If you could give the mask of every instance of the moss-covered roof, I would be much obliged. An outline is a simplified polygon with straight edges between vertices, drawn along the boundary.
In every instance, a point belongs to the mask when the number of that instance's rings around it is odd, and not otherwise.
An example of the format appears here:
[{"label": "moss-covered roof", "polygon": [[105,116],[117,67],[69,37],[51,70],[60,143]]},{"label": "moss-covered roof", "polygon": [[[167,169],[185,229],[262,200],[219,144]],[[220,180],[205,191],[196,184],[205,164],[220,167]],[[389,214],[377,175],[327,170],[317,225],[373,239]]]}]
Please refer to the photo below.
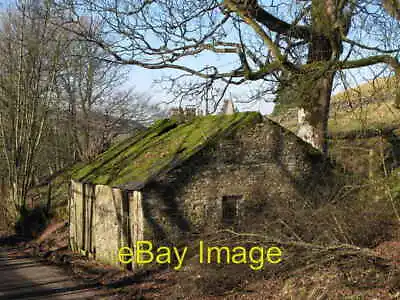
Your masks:
[{"label": "moss-covered roof", "polygon": [[75,169],[72,174],[73,180],[129,189],[138,189],[145,185],[148,181],[162,172],[167,171],[179,165],[199,151],[211,141],[218,137],[226,135],[250,123],[260,122],[262,118],[260,114],[252,112],[229,115],[198,117],[194,118],[191,122],[180,123],[176,120],[165,119],[157,122],[148,129],[115,145],[100,155],[92,162]]}]

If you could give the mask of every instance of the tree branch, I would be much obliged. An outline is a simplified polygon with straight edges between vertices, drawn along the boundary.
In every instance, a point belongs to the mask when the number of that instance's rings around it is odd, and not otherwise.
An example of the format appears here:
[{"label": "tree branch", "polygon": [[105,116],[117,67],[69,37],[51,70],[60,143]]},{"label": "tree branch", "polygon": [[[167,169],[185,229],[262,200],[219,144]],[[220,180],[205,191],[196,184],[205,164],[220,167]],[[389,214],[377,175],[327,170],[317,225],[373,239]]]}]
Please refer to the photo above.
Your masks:
[{"label": "tree branch", "polygon": [[356,41],[350,39],[343,35],[342,36],[342,40],[347,43],[353,46],[356,46],[360,48],[373,51],[377,51],[383,53],[395,53],[400,51],[400,48],[396,49],[390,49],[388,50],[382,49],[378,47],[368,46],[360,43]]},{"label": "tree branch", "polygon": [[311,28],[307,26],[295,25],[287,23],[282,20],[277,18],[268,12],[258,5],[257,1],[246,1],[246,4],[242,4],[243,1],[233,0],[224,0],[224,5],[229,9],[237,13],[240,12],[246,14],[260,23],[264,25],[270,30],[277,33],[293,38],[302,39],[307,41],[311,41]]},{"label": "tree branch", "polygon": [[397,72],[395,73],[400,72],[400,65],[399,61],[395,58],[389,55],[375,55],[377,56],[373,56],[356,60],[340,61],[336,63],[335,64],[335,68],[339,70],[340,69],[350,69],[363,67],[381,63],[384,63],[389,65]]}]

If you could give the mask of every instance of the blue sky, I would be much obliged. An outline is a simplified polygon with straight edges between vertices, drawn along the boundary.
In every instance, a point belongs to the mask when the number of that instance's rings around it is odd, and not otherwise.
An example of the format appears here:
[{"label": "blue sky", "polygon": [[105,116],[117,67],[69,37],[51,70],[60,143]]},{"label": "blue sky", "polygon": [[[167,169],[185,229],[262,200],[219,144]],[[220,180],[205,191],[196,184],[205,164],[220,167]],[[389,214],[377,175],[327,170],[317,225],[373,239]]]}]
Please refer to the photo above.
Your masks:
[{"label": "blue sky", "polygon": [[[148,70],[134,66],[131,66],[128,80],[126,84],[127,87],[134,87],[136,91],[151,95],[153,103],[168,102],[172,100],[173,96],[171,95],[158,84],[154,84],[153,82],[161,78],[170,74],[177,74],[170,71],[164,70]],[[273,108],[273,104],[263,101],[259,101],[247,104],[243,103],[237,103],[240,101],[245,101],[246,97],[250,92],[248,88],[244,87],[238,87],[224,95],[226,99],[230,98],[234,99],[235,104],[237,105],[240,111],[259,111],[264,114],[272,113]],[[168,107],[174,106],[174,104],[170,104]],[[256,82],[253,87],[256,88]],[[164,99],[161,102],[160,99]]]},{"label": "blue sky", "polygon": [[[139,91],[148,93],[154,95],[154,101],[159,103],[160,99],[171,100],[171,96],[159,86],[152,85],[152,81],[159,79],[164,75],[173,74],[177,73],[165,70],[146,70],[132,67],[130,75],[130,82],[134,84]],[[345,72],[350,88],[373,78],[385,67],[381,65],[375,65],[373,66]],[[208,55],[196,58],[190,61],[190,65],[198,70],[207,64],[228,65],[237,64],[237,57],[230,58],[218,58],[217,56]],[[237,104],[240,110],[257,110],[264,114],[270,113],[273,109],[273,105],[270,101],[273,99],[270,97],[260,98],[258,102],[250,104]],[[257,88],[257,83],[254,83],[249,86],[244,86],[232,89],[227,93],[225,98],[233,98],[234,102],[245,101],[249,98],[249,93]],[[360,35],[354,32],[349,35],[356,40],[362,41],[363,43],[367,43],[371,46],[375,46],[380,44],[379,37],[373,36],[370,31],[364,30]],[[343,86],[336,83],[334,93],[343,90]],[[388,75],[388,72],[379,75]],[[344,51],[344,56],[346,55],[346,51]],[[281,15],[280,17],[286,18]]]},{"label": "blue sky", "polygon": [[[148,70],[133,66],[129,66],[130,69],[128,82],[126,84],[127,87],[134,87],[138,92],[142,92],[151,95],[154,103],[167,102],[172,100],[172,95],[168,94],[166,90],[161,85],[154,85],[153,81],[157,80],[164,76],[175,74],[178,74],[176,72],[165,70]],[[245,101],[249,98],[249,94],[257,88],[257,83],[254,83],[249,86],[236,87],[228,91],[225,98],[233,98],[241,111],[248,110],[254,110],[259,111],[264,114],[271,113],[274,104],[266,102],[272,100],[272,98],[265,98],[253,103],[247,104],[238,104],[239,101]],[[196,68],[200,68],[207,64],[214,65],[214,64],[231,67],[233,64],[237,64],[237,57],[229,57],[220,58],[214,55],[204,55],[190,60],[190,64]],[[351,72],[350,81],[350,85],[358,84],[372,78],[374,76],[374,72],[380,68],[375,66],[371,68],[363,68],[363,69]],[[4,9],[13,1],[7,0],[0,1],[0,10]],[[367,36],[364,36],[362,40],[371,39]],[[342,89],[339,86],[335,91]]]}]

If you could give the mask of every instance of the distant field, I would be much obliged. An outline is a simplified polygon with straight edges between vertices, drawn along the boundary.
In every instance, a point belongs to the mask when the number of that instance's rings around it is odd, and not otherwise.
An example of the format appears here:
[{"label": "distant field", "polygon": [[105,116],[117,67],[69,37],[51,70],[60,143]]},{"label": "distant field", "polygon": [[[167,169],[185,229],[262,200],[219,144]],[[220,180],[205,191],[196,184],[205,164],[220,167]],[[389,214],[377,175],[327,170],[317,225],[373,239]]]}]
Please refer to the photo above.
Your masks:
[{"label": "distant field", "polygon": [[344,91],[337,93],[333,96],[332,102],[348,101],[355,102],[359,101],[361,97],[377,98],[377,100],[383,100],[389,97],[390,99],[390,94],[393,94],[396,84],[394,77],[387,77],[383,78],[378,78],[359,85],[358,87],[350,88]]},{"label": "distant field", "polygon": [[383,129],[389,126],[392,127],[398,125],[400,126],[400,110],[394,108],[393,101],[387,101],[383,102],[367,103],[356,106],[353,108],[350,107],[344,110],[333,110],[329,120],[329,132],[332,134],[342,133],[357,130],[362,131],[370,129]]},{"label": "distant field", "polygon": [[[381,130],[387,127],[393,127],[400,126],[400,110],[393,107],[395,90],[395,82],[392,76],[391,78],[380,78],[360,85],[336,94],[332,97],[330,116],[328,126],[328,130],[331,135],[344,134],[347,132],[360,131],[375,129]],[[273,117],[273,119],[292,131],[296,131],[297,119],[296,110],[293,109],[284,115]]]},{"label": "distant field", "polygon": [[343,91],[333,96],[331,106],[331,111],[329,123],[329,132],[333,134],[359,130],[360,131],[371,129],[383,129],[387,127],[392,127],[400,125],[400,110],[394,108],[395,82],[394,77],[388,78],[380,78],[360,85],[354,88]]}]

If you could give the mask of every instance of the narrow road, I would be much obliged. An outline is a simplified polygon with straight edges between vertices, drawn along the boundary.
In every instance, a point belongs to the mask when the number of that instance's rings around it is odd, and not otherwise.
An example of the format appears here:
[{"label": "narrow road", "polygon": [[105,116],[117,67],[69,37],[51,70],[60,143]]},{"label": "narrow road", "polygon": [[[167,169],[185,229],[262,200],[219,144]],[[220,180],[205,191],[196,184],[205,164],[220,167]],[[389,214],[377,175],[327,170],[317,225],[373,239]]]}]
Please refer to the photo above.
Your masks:
[{"label": "narrow road", "polygon": [[99,290],[95,284],[89,285],[72,279],[63,269],[53,266],[44,264],[42,261],[18,255],[12,248],[0,248],[0,299],[107,299],[104,292]]}]

